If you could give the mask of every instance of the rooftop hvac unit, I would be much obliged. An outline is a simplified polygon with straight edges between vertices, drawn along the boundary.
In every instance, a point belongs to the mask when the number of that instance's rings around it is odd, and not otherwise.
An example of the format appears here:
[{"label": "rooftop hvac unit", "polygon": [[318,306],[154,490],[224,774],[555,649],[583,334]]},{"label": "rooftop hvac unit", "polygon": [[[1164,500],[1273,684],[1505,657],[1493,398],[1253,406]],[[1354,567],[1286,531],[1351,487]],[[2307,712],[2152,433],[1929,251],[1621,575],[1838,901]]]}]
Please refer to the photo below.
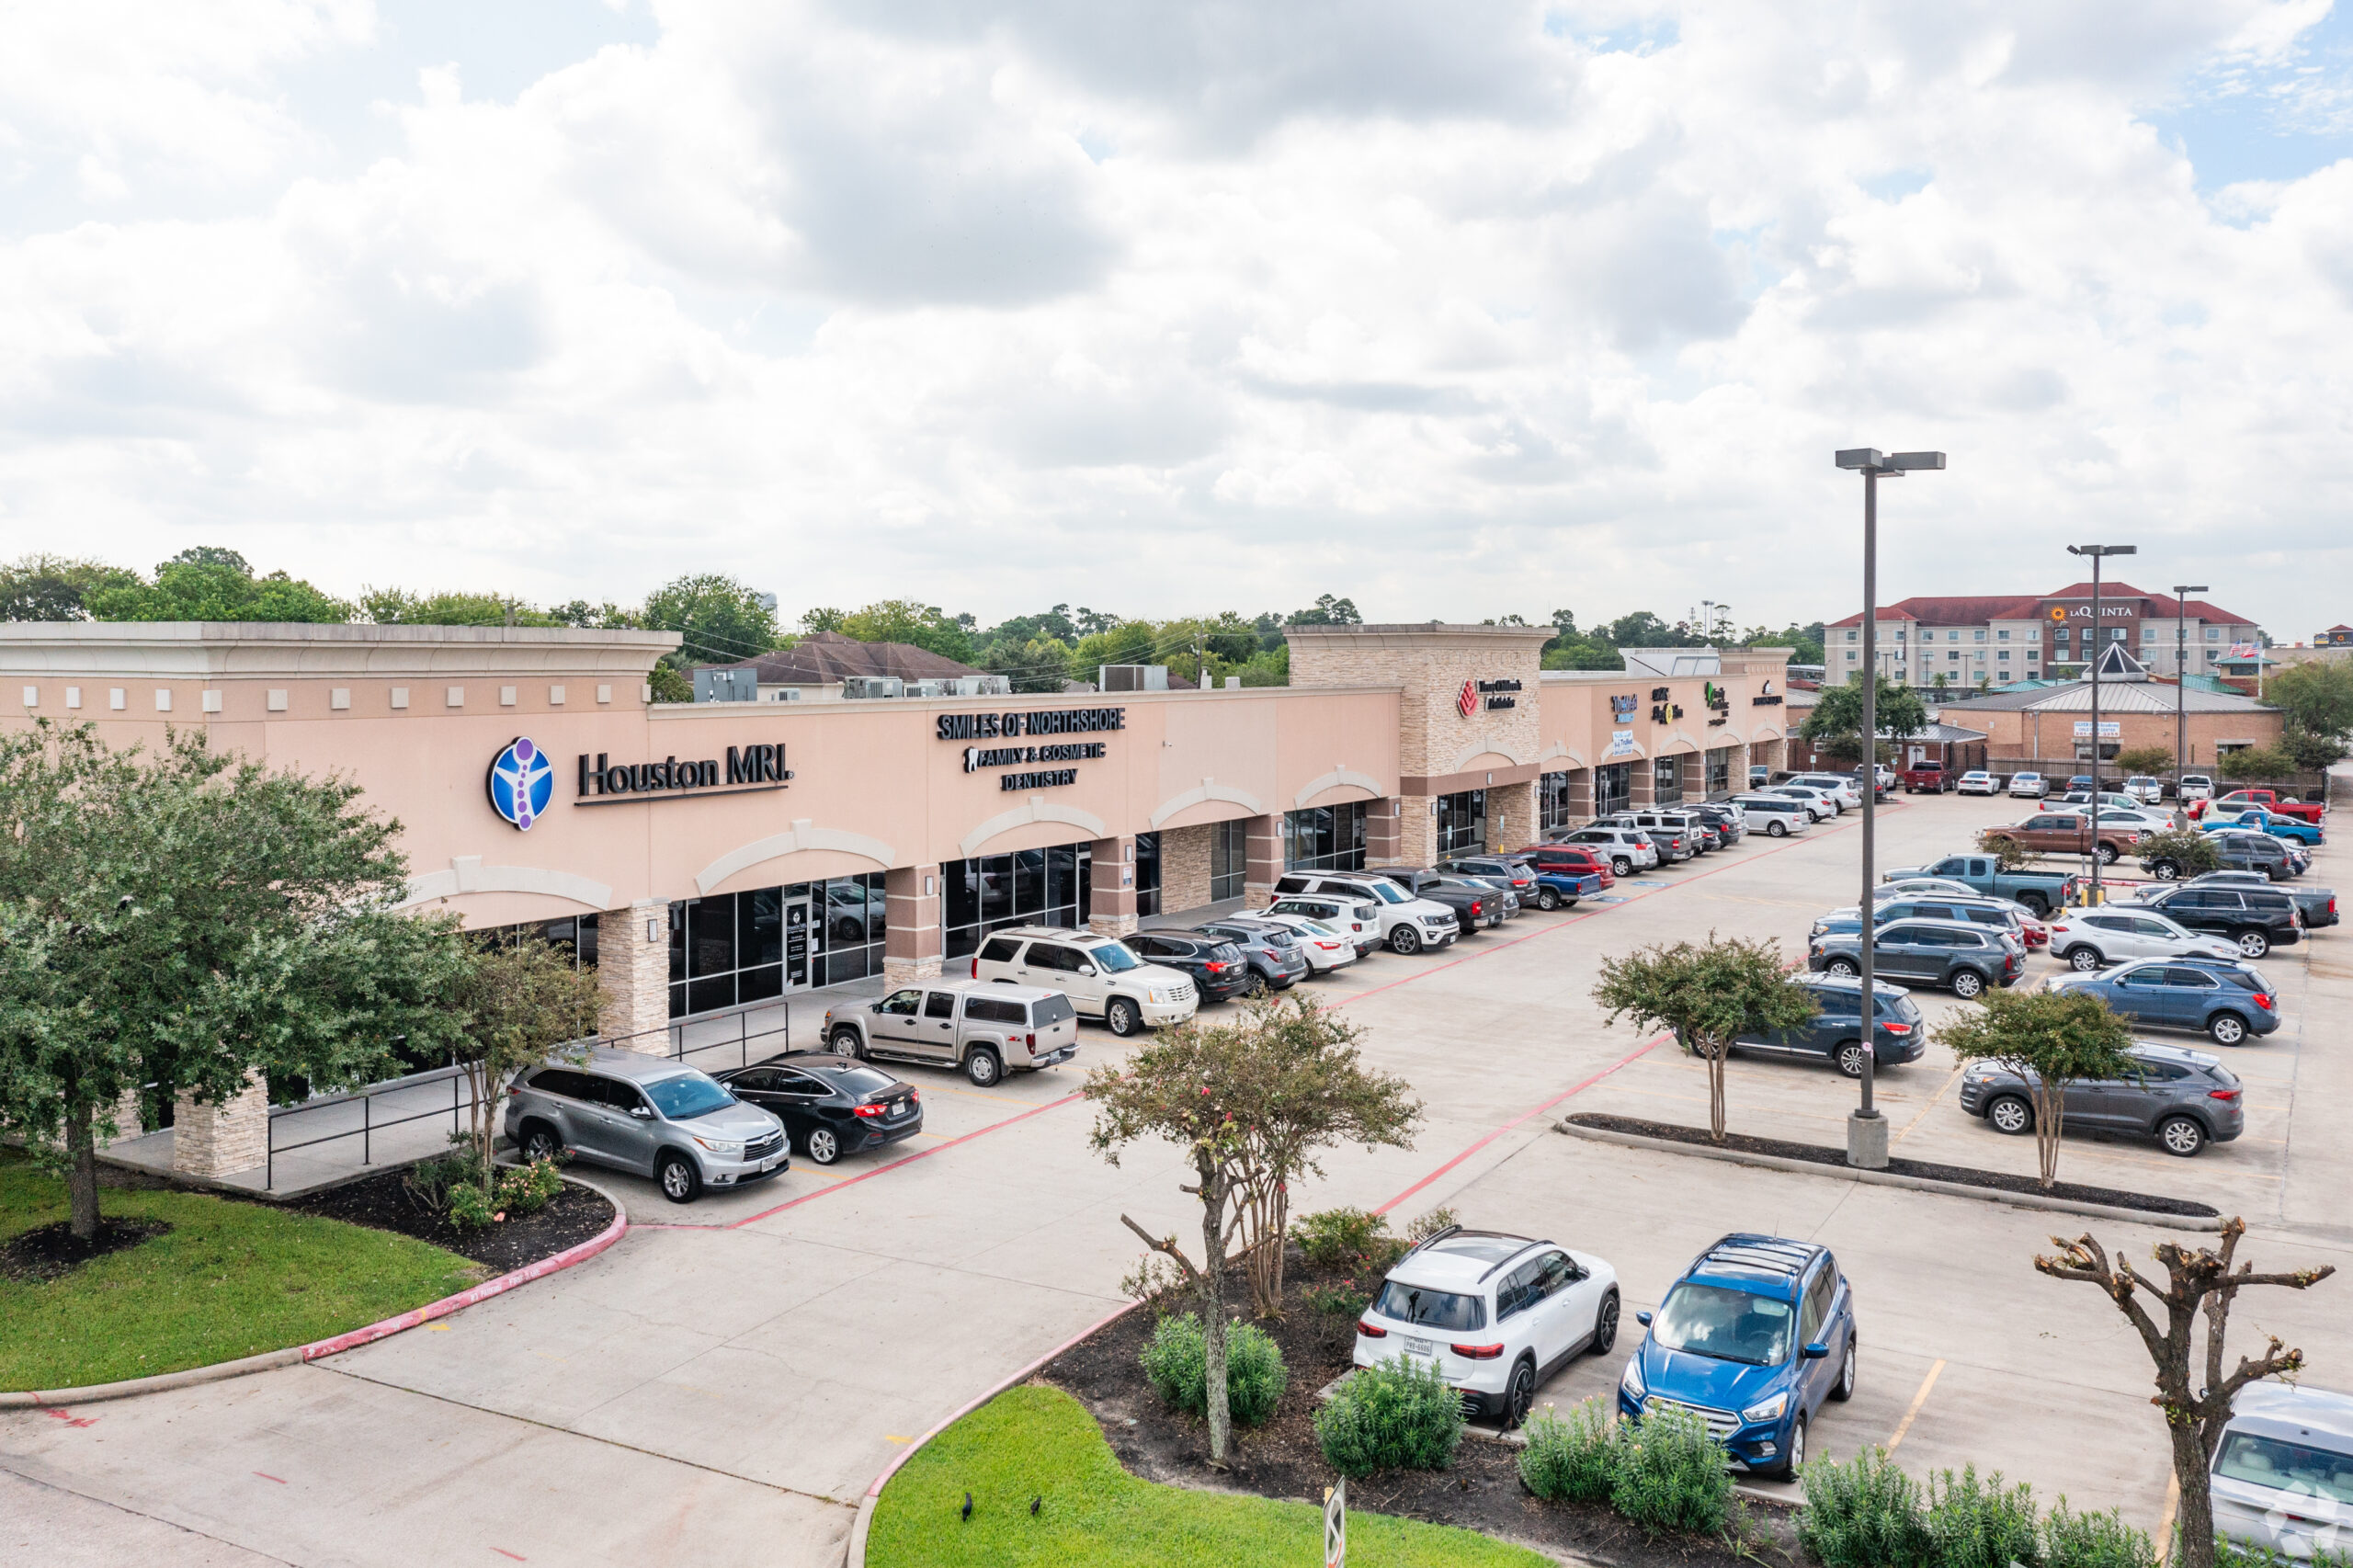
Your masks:
[{"label": "rooftop hvac unit", "polygon": [[977,675],[956,677],[945,684],[951,688],[949,694],[961,696],[1011,695],[1010,677],[1001,675]]},{"label": "rooftop hvac unit", "polygon": [[692,672],[694,701],[699,702],[751,701],[757,698],[757,676],[755,668],[699,667]]},{"label": "rooftop hvac unit", "polygon": [[901,676],[847,676],[843,681],[845,698],[850,699],[896,699],[904,695],[904,682]]},{"label": "rooftop hvac unit", "polygon": [[1098,689],[1104,692],[1166,691],[1169,687],[1167,666],[1154,665],[1108,665],[1098,666]]},{"label": "rooftop hvac unit", "polygon": [[802,699],[802,693],[798,687],[780,687],[771,694],[771,699],[777,701],[798,701]]}]

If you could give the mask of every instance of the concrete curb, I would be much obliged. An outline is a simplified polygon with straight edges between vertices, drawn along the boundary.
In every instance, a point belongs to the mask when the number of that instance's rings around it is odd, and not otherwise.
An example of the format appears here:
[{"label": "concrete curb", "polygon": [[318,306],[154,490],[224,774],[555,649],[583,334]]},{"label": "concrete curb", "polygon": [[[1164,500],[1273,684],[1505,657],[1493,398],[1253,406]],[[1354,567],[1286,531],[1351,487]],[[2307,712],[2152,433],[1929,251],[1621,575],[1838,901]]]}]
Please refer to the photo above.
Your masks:
[{"label": "concrete curb", "polygon": [[945,1429],[1005,1392],[1022,1383],[1063,1354],[1138,1308],[1142,1302],[1130,1301],[961,1405],[903,1449],[876,1478],[860,1499],[847,1546],[845,1568],[865,1568],[867,1543],[872,1517],[881,1491],[892,1477],[928,1442]]},{"label": "concrete curb", "polygon": [[1825,1177],[1995,1202],[2025,1209],[2072,1213],[2177,1229],[2213,1233],[2222,1230],[2227,1219],[2165,1214],[2101,1204],[1911,1176],[1894,1173],[1825,1165],[1799,1159],[1714,1148],[1578,1125],[1565,1120],[1554,1124],[1557,1131],[1596,1142]]},{"label": "concrete curb", "polygon": [[185,1388],[324,1358],[420,1325],[494,1298],[521,1285],[583,1263],[616,1244],[630,1229],[624,1208],[609,1195],[590,1187],[614,1204],[614,1219],[599,1235],[537,1262],[414,1310],[327,1339],[205,1367],[104,1384],[58,1390],[0,1392],[0,1410],[39,1408],[106,1402]]}]

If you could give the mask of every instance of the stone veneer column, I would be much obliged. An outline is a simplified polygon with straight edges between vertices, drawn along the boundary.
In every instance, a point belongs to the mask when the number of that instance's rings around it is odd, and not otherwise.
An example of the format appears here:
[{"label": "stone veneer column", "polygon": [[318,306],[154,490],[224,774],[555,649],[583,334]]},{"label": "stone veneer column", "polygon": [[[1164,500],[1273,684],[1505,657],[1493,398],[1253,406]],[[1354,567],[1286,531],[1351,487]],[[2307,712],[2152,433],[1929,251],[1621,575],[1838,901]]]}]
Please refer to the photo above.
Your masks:
[{"label": "stone veneer column", "polygon": [[1202,824],[1163,830],[1160,835],[1161,908],[1165,914],[1200,907],[1211,902],[1211,860],[1214,836],[1220,824]]},{"label": "stone veneer column", "polygon": [[1632,765],[1630,770],[1630,807],[1638,809],[1654,805],[1656,800],[1654,776],[1654,758],[1646,756],[1631,759]]},{"label": "stone veneer column", "polygon": [[1367,868],[1404,864],[1399,852],[1400,802],[1394,799],[1379,799],[1366,803],[1366,852]]},{"label": "stone veneer column", "polygon": [[142,1136],[143,1131],[142,1096],[136,1088],[124,1091],[115,1108],[116,1132],[112,1142],[127,1141]]},{"label": "stone veneer column", "polygon": [[669,903],[664,900],[639,900],[623,908],[605,912],[598,925],[598,976],[606,996],[603,1028],[607,1044],[655,1055],[667,1055],[669,1011]]},{"label": "stone veneer column", "polygon": [[1568,805],[1570,824],[1581,826],[1594,815],[1594,771],[1590,768],[1574,768],[1569,771]]},{"label": "stone veneer column", "polygon": [[945,943],[941,917],[940,871],[937,865],[889,869],[884,874],[887,926],[883,971],[886,982],[892,985],[940,974]]},{"label": "stone veneer column", "polygon": [[1245,892],[1246,907],[1260,908],[1273,901],[1275,884],[1284,871],[1284,856],[1280,833],[1281,818],[1269,814],[1247,819]]},{"label": "stone veneer column", "polygon": [[173,1173],[200,1178],[216,1178],[265,1166],[268,1157],[268,1108],[266,1078],[258,1073],[248,1073],[244,1088],[222,1104],[200,1103],[192,1095],[181,1094],[176,1101]]},{"label": "stone veneer column", "polygon": [[1091,846],[1091,910],[1087,926],[1098,934],[1116,937],[1133,933],[1139,926],[1135,881],[1134,838],[1131,835],[1093,840]]},{"label": "stone veneer column", "polygon": [[1400,801],[1395,864],[1419,868],[1431,865],[1436,857],[1437,830],[1435,811],[1436,801],[1433,797],[1404,797]]},{"label": "stone veneer column", "polygon": [[1487,849],[1492,853],[1507,853],[1537,842],[1537,782],[1531,781],[1487,788]]}]

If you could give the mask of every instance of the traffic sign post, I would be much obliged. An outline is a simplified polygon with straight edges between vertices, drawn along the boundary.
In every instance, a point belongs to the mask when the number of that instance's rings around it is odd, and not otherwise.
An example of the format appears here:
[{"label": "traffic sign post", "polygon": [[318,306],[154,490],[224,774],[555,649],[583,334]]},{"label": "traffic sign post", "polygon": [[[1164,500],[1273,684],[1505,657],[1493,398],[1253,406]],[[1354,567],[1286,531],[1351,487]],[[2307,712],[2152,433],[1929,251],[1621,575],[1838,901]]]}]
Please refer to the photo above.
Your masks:
[{"label": "traffic sign post", "polygon": [[1345,1476],[1324,1494],[1324,1568],[1345,1568],[1346,1551],[1345,1502]]}]

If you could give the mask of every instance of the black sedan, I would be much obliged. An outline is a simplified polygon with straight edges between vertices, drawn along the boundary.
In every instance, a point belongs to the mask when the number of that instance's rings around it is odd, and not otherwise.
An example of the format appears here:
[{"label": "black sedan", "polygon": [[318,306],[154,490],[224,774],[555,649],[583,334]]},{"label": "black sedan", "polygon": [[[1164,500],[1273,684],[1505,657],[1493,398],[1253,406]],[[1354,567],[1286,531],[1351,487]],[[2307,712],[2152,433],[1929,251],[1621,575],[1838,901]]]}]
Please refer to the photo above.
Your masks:
[{"label": "black sedan", "polygon": [[739,1098],[774,1113],[783,1123],[790,1140],[818,1165],[829,1165],[845,1155],[871,1150],[915,1135],[922,1127],[923,1114],[916,1087],[855,1058],[823,1052],[796,1051],[756,1064],[714,1074]]}]

